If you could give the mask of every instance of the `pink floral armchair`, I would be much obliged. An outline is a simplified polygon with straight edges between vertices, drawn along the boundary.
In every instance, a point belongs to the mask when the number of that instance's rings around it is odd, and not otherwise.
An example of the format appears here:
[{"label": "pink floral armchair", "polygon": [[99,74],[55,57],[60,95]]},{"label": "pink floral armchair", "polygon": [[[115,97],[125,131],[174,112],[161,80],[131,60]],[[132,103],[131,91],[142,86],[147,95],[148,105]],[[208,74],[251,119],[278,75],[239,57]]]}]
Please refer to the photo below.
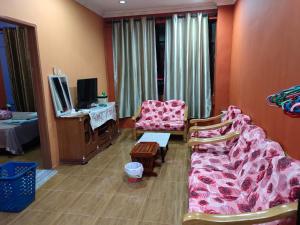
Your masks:
[{"label": "pink floral armchair", "polygon": [[155,132],[166,132],[177,135],[183,135],[184,140],[186,140],[187,131],[188,127],[188,108],[184,101],[178,100],[170,100],[165,102],[154,100],[148,100],[143,102],[141,107],[138,110],[135,116],[132,118],[135,124],[133,135],[135,139],[137,135],[148,131]]}]

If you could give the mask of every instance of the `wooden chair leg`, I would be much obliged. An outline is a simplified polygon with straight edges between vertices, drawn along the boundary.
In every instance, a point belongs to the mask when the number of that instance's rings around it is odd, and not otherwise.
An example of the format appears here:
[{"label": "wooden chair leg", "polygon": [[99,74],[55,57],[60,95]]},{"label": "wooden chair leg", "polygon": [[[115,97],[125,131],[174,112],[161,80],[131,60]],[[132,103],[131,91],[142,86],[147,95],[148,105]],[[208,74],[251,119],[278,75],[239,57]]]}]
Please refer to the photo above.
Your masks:
[{"label": "wooden chair leg", "polygon": [[184,141],[187,142],[187,134],[188,133],[184,132],[183,137]]}]

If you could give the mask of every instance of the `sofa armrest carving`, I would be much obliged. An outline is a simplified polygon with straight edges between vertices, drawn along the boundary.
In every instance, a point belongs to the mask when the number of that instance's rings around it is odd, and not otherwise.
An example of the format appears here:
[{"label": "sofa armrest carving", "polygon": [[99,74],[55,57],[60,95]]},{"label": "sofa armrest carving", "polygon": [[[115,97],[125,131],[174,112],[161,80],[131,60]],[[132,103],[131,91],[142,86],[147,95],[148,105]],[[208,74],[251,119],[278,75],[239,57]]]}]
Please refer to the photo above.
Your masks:
[{"label": "sofa armrest carving", "polygon": [[135,113],[135,114],[132,118],[132,120],[136,121],[140,116],[141,110],[141,106],[139,106],[136,112]]},{"label": "sofa armrest carving", "polygon": [[202,119],[192,119],[190,120],[190,124],[195,124],[209,122],[214,121],[220,119],[224,116],[224,113],[220,113],[222,114],[216,116]]},{"label": "sofa armrest carving", "polygon": [[207,126],[194,126],[189,129],[189,133],[195,132],[198,131],[204,131],[213,130],[224,127],[225,126],[231,125],[233,122],[232,120],[228,120],[226,121],[225,121],[221,123],[216,124]]},{"label": "sofa armrest carving", "polygon": [[233,139],[239,137],[240,133],[236,131],[235,132],[231,132],[225,135],[213,137],[214,138],[191,138],[188,143],[189,147],[190,146],[205,144],[211,144],[221,142],[228,141]]},{"label": "sofa armrest carving", "polygon": [[259,224],[273,221],[278,219],[282,219],[297,214],[298,202],[293,202],[295,203],[291,203],[278,206],[262,211],[251,213],[245,213],[233,215],[206,214],[204,213],[189,213],[185,215],[183,221],[183,225],[234,225]]}]

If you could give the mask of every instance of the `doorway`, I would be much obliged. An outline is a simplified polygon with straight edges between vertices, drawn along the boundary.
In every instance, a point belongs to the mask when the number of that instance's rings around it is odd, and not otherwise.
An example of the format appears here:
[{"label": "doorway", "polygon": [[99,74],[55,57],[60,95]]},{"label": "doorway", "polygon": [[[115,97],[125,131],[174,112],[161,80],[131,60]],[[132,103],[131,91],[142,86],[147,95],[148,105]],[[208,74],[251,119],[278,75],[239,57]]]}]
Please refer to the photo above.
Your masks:
[{"label": "doorway", "polygon": [[[26,36],[24,36],[25,41],[28,48],[28,56],[30,59],[29,64],[31,69],[32,85],[33,93],[34,91],[35,108],[38,118],[38,127],[40,147],[41,164],[40,166],[44,168],[52,168],[52,161],[50,151],[50,143],[49,139],[48,126],[46,118],[46,110],[45,103],[43,98],[44,94],[42,79],[41,67],[40,62],[38,45],[37,38],[36,25],[32,24],[22,21],[7,17],[0,17],[1,22],[10,24],[14,26],[20,27],[26,31]],[[12,159],[14,160],[18,160],[18,157]],[[12,107],[10,104],[5,107]]]}]

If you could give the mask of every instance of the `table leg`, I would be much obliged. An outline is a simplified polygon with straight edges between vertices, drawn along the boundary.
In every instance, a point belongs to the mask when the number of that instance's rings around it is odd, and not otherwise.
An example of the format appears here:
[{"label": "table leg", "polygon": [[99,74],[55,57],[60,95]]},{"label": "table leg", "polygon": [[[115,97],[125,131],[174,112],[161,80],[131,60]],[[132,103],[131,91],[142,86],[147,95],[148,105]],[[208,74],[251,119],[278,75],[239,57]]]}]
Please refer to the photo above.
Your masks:
[{"label": "table leg", "polygon": [[165,157],[167,149],[165,149],[162,147],[160,148],[162,163],[166,162],[165,161]]}]

